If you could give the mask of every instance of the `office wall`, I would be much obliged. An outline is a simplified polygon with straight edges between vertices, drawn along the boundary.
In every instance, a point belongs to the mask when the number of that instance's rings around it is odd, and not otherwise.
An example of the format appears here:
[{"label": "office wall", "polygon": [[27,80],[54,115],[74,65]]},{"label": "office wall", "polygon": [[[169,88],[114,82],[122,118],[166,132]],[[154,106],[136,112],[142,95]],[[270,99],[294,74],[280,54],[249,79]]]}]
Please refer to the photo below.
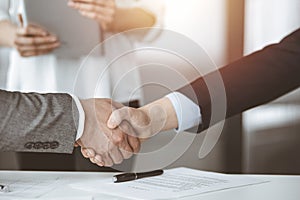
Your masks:
[{"label": "office wall", "polygon": [[[244,145],[243,152],[243,171],[247,173],[268,173],[291,174],[300,174],[300,162],[298,158],[300,153],[300,137],[299,133],[300,121],[299,111],[300,99],[300,90],[298,89],[284,96],[269,104],[255,108],[245,113],[243,121],[244,127],[243,141]],[[279,42],[283,37],[300,27],[300,0],[246,0],[245,55],[258,50],[271,43]]]},{"label": "office wall", "polygon": [[245,28],[245,49],[244,51],[246,55],[252,52],[260,49],[271,43],[279,42],[283,37],[300,27],[300,1],[298,0],[246,0],[246,15],[245,19],[246,23]]}]

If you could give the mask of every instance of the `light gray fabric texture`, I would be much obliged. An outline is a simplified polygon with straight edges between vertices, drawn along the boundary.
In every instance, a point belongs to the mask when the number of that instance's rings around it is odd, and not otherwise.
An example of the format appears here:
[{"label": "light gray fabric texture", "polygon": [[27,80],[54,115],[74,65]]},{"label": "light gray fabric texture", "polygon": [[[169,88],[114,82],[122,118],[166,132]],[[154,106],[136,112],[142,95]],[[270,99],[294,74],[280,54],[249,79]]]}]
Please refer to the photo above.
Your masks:
[{"label": "light gray fabric texture", "polygon": [[70,95],[66,94],[43,94],[31,93],[9,92],[0,89],[0,151],[36,152],[61,153],[72,153],[77,132],[79,113],[74,101]]}]

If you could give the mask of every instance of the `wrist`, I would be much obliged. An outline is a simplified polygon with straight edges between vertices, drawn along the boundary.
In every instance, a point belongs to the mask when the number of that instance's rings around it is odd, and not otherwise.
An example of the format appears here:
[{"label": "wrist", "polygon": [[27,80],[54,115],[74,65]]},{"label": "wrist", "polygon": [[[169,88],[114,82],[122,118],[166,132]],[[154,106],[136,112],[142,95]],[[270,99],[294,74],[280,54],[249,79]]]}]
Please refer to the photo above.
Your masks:
[{"label": "wrist", "polygon": [[114,33],[115,33],[119,32],[117,27],[119,26],[114,22],[116,22],[115,18],[116,18],[117,13],[119,9],[120,8],[115,8],[115,12],[109,17],[111,17],[110,20],[104,21],[102,20],[98,21],[99,25],[102,27],[103,31]]},{"label": "wrist", "polygon": [[12,48],[15,46],[14,44],[16,36],[17,30],[17,26],[11,23],[10,21],[6,20],[1,22],[0,23],[0,36],[1,34],[0,41],[0,46],[4,46]]},{"label": "wrist", "polygon": [[11,37],[9,43],[9,47],[14,48],[16,47],[15,40],[16,42],[17,34],[17,28],[19,27],[12,27],[11,32]]},{"label": "wrist", "polygon": [[149,118],[150,121],[153,128],[153,132],[159,132],[172,129],[176,129],[178,126],[178,122],[176,113],[174,108],[172,104],[168,98],[163,98],[159,100],[147,105],[140,108],[140,110],[141,110],[146,113]]},{"label": "wrist", "polygon": [[13,48],[15,48],[15,42],[17,35],[17,31],[18,27],[16,25],[9,23],[8,26],[7,33],[8,31],[8,36],[7,43],[8,47]]}]

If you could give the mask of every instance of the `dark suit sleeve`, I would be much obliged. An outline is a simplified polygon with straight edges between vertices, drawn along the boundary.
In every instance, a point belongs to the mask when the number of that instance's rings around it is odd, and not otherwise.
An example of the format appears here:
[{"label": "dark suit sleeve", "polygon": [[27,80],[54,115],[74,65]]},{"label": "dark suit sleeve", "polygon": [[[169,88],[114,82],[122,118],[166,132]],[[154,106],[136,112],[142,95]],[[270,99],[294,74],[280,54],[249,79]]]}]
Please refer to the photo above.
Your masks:
[{"label": "dark suit sleeve", "polygon": [[246,110],[271,101],[299,87],[300,85],[300,28],[277,44],[269,46],[260,51],[256,52],[222,68],[218,71],[213,72],[192,82],[192,83],[178,90],[190,98],[201,107],[202,121],[204,122],[199,126],[198,131],[199,132],[224,119],[221,114],[216,113],[212,114],[212,102],[217,103],[219,99],[223,99],[219,96],[223,94],[220,88],[213,85],[209,89],[207,82],[210,84],[217,80],[220,74],[224,84],[226,97],[226,118],[233,116]]},{"label": "dark suit sleeve", "polygon": [[72,153],[76,136],[79,117],[78,111],[72,97],[66,94],[45,94],[29,93],[9,92],[0,90],[0,151],[40,152],[61,153]]}]

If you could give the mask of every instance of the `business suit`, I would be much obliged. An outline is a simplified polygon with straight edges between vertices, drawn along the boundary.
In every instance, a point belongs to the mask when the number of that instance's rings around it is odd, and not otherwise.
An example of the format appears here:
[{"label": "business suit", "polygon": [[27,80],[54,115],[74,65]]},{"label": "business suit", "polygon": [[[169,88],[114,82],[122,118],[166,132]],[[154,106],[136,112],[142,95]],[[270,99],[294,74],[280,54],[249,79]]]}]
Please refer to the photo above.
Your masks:
[{"label": "business suit", "polygon": [[221,99],[219,95],[223,94],[220,88],[216,87],[209,91],[205,81],[212,83],[219,79],[219,73],[223,80],[225,89],[227,105],[226,118],[233,116],[246,110],[271,101],[299,87],[300,85],[300,29],[299,29],[285,38],[278,44],[268,46],[262,50],[245,57],[220,69],[219,71],[211,73],[194,81],[189,85],[177,90],[191,99],[200,106],[202,118],[202,122],[198,129],[199,132],[224,119],[221,114],[215,114],[213,118],[211,110],[212,106],[212,101],[216,102]]},{"label": "business suit", "polygon": [[9,92],[0,90],[0,151],[7,151],[32,152],[65,153],[72,153],[77,132],[79,117],[79,113],[72,97],[66,94],[43,94],[30,93],[26,94],[17,92]]}]

